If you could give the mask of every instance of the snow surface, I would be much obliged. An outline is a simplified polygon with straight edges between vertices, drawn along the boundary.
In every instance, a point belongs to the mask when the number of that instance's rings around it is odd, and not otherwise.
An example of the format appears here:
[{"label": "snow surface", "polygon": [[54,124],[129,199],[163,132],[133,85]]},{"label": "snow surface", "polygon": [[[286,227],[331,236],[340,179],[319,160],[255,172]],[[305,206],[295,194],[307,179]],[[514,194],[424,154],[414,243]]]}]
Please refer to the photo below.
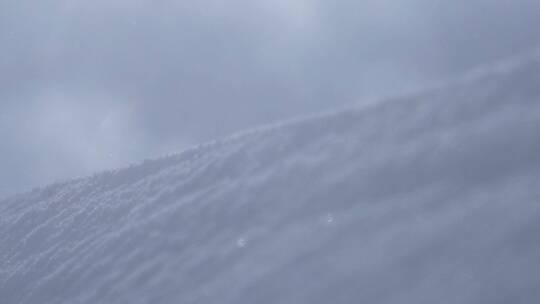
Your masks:
[{"label": "snow surface", "polygon": [[367,108],[350,109],[252,131],[190,149],[182,153],[127,168],[40,189],[0,201],[0,303],[322,303],[539,303],[540,291],[540,56],[532,56],[517,63],[504,65],[447,86],[390,100]]}]

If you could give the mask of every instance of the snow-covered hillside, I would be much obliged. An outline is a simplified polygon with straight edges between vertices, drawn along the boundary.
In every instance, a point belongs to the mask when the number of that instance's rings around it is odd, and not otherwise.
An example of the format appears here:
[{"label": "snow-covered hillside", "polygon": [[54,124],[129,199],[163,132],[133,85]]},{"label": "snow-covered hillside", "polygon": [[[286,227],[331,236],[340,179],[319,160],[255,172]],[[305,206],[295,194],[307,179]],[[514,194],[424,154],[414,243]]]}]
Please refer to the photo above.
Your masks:
[{"label": "snow-covered hillside", "polygon": [[540,297],[540,57],[532,56],[518,63],[505,65],[454,84],[392,100],[361,109],[351,109],[265,128],[196,147],[180,154],[38,190],[0,202],[0,303],[217,303],[221,304],[306,303],[538,303]]}]

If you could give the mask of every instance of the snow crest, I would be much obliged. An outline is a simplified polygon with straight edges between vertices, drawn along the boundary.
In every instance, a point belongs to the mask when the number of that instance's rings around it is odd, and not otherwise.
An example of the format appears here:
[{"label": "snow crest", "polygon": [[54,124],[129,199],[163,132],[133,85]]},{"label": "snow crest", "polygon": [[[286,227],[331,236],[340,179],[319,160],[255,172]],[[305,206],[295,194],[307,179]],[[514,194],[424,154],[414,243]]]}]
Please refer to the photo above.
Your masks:
[{"label": "snow crest", "polygon": [[540,59],[531,58],[462,82],[398,98],[362,109],[351,109],[262,129],[200,146],[172,156],[33,191],[0,202],[0,303],[311,303],[531,303],[540,301],[540,202]]}]

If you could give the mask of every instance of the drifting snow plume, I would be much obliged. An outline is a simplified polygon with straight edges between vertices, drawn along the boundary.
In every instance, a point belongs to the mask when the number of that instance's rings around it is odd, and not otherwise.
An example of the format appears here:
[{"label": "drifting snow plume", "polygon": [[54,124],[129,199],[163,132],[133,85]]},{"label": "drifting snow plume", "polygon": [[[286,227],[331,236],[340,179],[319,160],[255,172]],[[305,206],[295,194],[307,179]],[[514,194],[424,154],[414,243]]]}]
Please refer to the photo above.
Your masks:
[{"label": "drifting snow plume", "polygon": [[540,238],[540,59],[532,59],[443,88],[392,100],[364,109],[353,109],[248,133],[188,150],[180,154],[17,196],[0,203],[0,302],[7,303],[350,303],[532,303],[540,300]]}]

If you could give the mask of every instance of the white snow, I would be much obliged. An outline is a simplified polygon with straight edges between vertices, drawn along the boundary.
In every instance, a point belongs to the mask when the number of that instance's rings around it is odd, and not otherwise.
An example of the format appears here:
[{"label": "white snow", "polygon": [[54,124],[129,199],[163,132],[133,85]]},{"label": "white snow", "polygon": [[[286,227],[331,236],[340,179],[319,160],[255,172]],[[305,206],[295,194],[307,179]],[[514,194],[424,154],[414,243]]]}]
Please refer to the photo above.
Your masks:
[{"label": "white snow", "polygon": [[179,154],[134,166],[36,190],[0,202],[0,303],[15,303],[259,303],[535,303],[540,301],[540,76],[540,56],[534,56],[443,87],[390,100],[368,108],[350,109],[253,131],[197,147]]}]

